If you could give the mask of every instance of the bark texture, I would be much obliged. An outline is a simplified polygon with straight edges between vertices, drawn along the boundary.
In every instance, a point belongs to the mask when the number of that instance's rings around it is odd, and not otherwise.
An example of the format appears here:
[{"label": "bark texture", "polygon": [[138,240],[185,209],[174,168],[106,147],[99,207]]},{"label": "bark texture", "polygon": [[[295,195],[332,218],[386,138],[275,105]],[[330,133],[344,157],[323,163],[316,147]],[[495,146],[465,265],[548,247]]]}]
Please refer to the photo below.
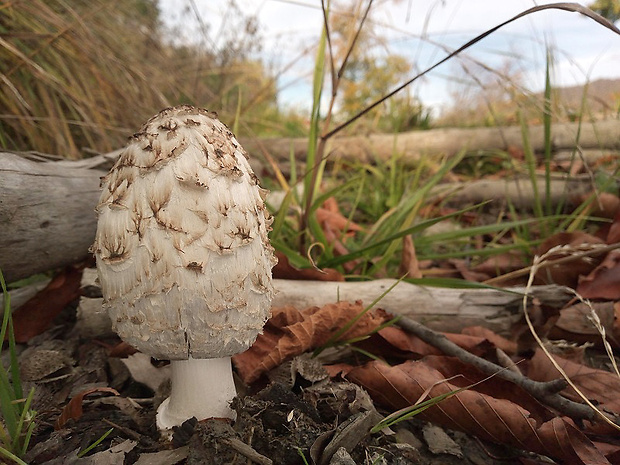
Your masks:
[{"label": "bark texture", "polygon": [[95,208],[100,194],[98,181],[103,172],[79,168],[71,168],[65,163],[38,163],[10,153],[0,153],[0,223],[4,227],[0,238],[0,266],[8,283],[37,273],[78,262],[88,256],[88,250],[93,241],[96,228]]}]

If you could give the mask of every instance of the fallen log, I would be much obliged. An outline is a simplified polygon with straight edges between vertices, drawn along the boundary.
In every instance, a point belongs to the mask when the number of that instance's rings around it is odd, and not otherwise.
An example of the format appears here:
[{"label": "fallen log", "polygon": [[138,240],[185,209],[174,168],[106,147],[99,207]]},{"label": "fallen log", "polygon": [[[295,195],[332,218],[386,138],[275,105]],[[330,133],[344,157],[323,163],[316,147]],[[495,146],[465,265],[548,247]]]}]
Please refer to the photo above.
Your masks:
[{"label": "fallen log", "polygon": [[[531,211],[536,202],[540,202],[544,206],[546,197],[546,180],[542,174],[536,177],[536,191],[533,187],[531,179],[522,176],[504,179],[486,179],[464,183],[460,182],[455,182],[437,185],[431,192],[431,196],[439,196],[448,199],[449,204],[458,206],[478,204],[493,199],[492,205],[498,207],[509,205],[520,211]],[[591,179],[588,175],[580,175],[569,178],[561,175],[553,175],[549,187],[549,196],[551,200],[551,204],[555,206],[560,204],[577,206],[594,188]]]},{"label": "fallen log", "polygon": [[[496,289],[455,289],[420,286],[404,282],[397,283],[395,279],[381,279],[372,281],[356,282],[340,282],[273,280],[277,291],[272,305],[276,307],[288,305],[301,309],[313,306],[320,306],[338,301],[351,301],[362,300],[366,306],[379,297],[395,284],[397,285],[383,297],[376,306],[396,315],[404,315],[422,323],[430,328],[450,332],[459,332],[462,328],[470,326],[484,326],[500,334],[507,334],[516,322],[523,318],[522,303],[524,288],[511,288],[507,291]],[[533,287],[530,294],[539,300],[542,306],[558,309],[563,307],[572,297],[566,288],[555,285]]]},{"label": "fallen log", "polygon": [[[446,128],[390,134],[377,134],[334,137],[327,142],[326,152],[332,159],[337,158],[372,163],[377,159],[388,160],[395,154],[400,156],[402,162],[408,165],[414,164],[423,156],[454,155],[464,150],[471,152],[480,151],[507,151],[511,149],[523,150],[523,138],[521,126],[508,127],[462,128]],[[563,150],[572,150],[576,147],[596,149],[620,149],[620,120],[605,120],[592,123],[555,123],[552,128],[552,146],[554,151]],[[250,155],[262,158],[265,150],[277,161],[288,161],[292,150],[297,160],[304,161],[307,153],[307,138],[276,138],[262,139],[240,138],[241,143]],[[543,153],[545,146],[544,127],[540,125],[529,126],[529,143],[534,152]]]},{"label": "fallen log", "polygon": [[11,153],[0,153],[0,223],[3,227],[0,237],[0,266],[8,283],[41,272],[75,263],[85,258],[92,243],[96,228],[96,218],[94,210],[99,196],[99,178],[103,173],[99,171],[72,167],[68,162],[38,163]]},{"label": "fallen log", "polygon": [[[395,315],[406,316],[439,331],[459,333],[463,328],[470,326],[483,326],[499,334],[508,335],[515,322],[523,319],[522,296],[523,288],[511,288],[507,291],[496,289],[457,289],[424,287],[401,281],[375,305]],[[367,306],[388,290],[397,280],[385,279],[363,282],[301,281],[274,279],[276,294],[272,307],[292,306],[300,310],[314,306],[321,306],[339,301],[352,301],[361,300]],[[78,319],[76,329],[82,337],[95,337],[113,334],[110,320],[101,305],[102,299],[82,297],[78,309]],[[538,300],[539,306],[560,310],[573,296],[566,288],[556,285],[532,286],[530,295]],[[96,273],[95,269],[85,269],[81,286],[88,286],[91,290],[99,285],[95,282]]]}]

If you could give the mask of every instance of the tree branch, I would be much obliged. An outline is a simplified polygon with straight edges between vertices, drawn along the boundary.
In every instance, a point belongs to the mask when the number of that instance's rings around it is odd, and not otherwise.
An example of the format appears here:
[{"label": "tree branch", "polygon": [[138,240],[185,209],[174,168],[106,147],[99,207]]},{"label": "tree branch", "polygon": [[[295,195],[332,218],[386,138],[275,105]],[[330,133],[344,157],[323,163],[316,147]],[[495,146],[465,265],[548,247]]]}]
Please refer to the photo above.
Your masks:
[{"label": "tree branch", "polygon": [[[446,354],[457,358],[463,362],[472,365],[487,375],[495,375],[519,386],[530,394],[540,402],[553,408],[559,412],[574,419],[585,419],[593,422],[601,419],[598,414],[587,405],[571,401],[557,393],[567,387],[568,383],[562,378],[547,382],[540,382],[532,380],[518,373],[504,368],[467,351],[450,341],[444,336],[409,318],[403,316],[398,320],[397,325],[407,332],[412,334]],[[618,424],[618,418],[609,414],[609,419]]]}]

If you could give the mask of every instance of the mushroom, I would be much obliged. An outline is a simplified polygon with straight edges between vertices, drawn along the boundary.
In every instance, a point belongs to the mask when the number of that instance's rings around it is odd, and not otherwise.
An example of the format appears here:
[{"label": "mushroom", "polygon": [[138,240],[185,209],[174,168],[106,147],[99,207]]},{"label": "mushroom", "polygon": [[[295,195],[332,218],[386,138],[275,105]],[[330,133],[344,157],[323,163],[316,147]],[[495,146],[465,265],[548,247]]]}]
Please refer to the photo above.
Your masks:
[{"label": "mushroom", "polygon": [[111,170],[102,180],[102,192],[98,206],[98,227],[92,250],[96,257],[98,274],[104,296],[103,305],[110,315],[114,329],[124,341],[152,357],[171,361],[171,394],[159,407],[156,418],[159,429],[168,429],[192,417],[200,420],[213,417],[236,418],[229,405],[236,393],[232,375],[231,356],[247,349],[254,341],[269,316],[273,290],[271,271],[276,262],[268,237],[271,220],[264,204],[266,191],[260,188],[243,149],[230,130],[211,112],[184,105],[166,109],[153,117],[133,136]]}]

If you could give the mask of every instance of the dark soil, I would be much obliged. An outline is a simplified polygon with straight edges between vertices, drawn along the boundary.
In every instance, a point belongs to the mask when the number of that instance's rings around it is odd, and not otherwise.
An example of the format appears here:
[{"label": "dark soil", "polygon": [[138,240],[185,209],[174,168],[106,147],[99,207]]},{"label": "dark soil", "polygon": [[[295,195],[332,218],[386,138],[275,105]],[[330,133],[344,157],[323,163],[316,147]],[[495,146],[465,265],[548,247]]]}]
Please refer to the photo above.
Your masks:
[{"label": "dark soil", "polygon": [[[543,463],[516,451],[482,442],[458,432],[447,431],[414,419],[379,433],[370,435],[369,431],[387,412],[378,413],[366,392],[354,384],[336,380],[324,380],[313,384],[298,375],[295,384],[263,381],[233,403],[237,416],[235,423],[215,419],[199,422],[192,419],[175,429],[172,438],[162,438],[155,425],[155,409],[165,396],[134,380],[121,360],[110,356],[108,351],[118,343],[118,339],[100,340],[82,338],[72,332],[75,319],[75,308],[67,308],[54,327],[21,348],[20,360],[26,389],[35,386],[34,409],[38,412],[36,429],[25,461],[30,464],[244,464],[252,463],[285,465],[302,464],[482,464]],[[74,417],[58,428],[59,419],[69,401],[80,393],[94,388],[112,388],[118,391],[118,396],[105,392],[94,392],[83,398],[81,416],[74,406],[69,410]],[[102,438],[110,430],[109,434],[82,458],[77,458],[78,453]]]}]

